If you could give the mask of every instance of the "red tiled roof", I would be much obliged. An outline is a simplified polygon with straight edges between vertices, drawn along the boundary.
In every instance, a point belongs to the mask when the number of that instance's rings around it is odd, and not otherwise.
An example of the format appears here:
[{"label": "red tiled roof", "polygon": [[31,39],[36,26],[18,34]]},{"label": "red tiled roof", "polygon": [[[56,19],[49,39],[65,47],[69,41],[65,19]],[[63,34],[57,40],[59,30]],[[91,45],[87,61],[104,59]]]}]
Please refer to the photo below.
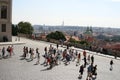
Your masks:
[{"label": "red tiled roof", "polygon": [[86,40],[89,42],[93,42],[94,38],[90,37],[89,36]]},{"label": "red tiled roof", "polygon": [[[80,41],[80,39],[78,37],[72,36],[72,38],[76,40],[76,41]],[[69,36],[65,36],[67,40],[68,41],[71,37]]]},{"label": "red tiled roof", "polygon": [[116,43],[112,44],[111,45],[109,44],[103,47],[105,48],[115,50],[120,51],[120,43]]}]

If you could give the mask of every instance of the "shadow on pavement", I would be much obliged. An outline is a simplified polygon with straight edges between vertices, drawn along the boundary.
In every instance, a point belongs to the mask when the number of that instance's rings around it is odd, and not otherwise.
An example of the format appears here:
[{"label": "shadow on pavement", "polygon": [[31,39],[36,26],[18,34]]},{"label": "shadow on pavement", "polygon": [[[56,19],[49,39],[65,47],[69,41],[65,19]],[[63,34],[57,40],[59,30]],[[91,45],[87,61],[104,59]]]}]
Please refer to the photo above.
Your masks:
[{"label": "shadow on pavement", "polygon": [[51,68],[48,68],[40,70],[41,71],[47,71],[53,69]]},{"label": "shadow on pavement", "polygon": [[20,60],[25,60],[25,58],[20,58]]}]

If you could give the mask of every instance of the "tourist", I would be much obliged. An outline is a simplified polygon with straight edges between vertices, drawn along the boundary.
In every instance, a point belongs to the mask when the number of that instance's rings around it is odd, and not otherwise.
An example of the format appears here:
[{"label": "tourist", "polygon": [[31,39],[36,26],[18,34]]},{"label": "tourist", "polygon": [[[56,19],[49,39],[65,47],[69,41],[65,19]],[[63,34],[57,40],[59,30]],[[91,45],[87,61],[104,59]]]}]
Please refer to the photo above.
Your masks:
[{"label": "tourist", "polygon": [[94,56],[92,54],[91,59],[91,63],[94,63]]},{"label": "tourist", "polygon": [[66,49],[65,49],[62,54],[62,61],[64,61],[66,57],[67,51]]},{"label": "tourist", "polygon": [[59,46],[58,42],[56,46],[57,48],[57,50]]},{"label": "tourist", "polygon": [[47,47],[44,48],[45,54],[46,56],[47,54]]},{"label": "tourist", "polygon": [[75,50],[77,51],[73,50],[72,59],[73,57],[72,61],[75,61],[76,57],[77,53],[78,54],[77,50]]},{"label": "tourist", "polygon": [[32,48],[29,49],[30,59],[33,60],[33,59],[32,56],[33,58],[32,53]]},{"label": "tourist", "polygon": [[88,55],[87,60],[88,60],[88,64],[90,64],[90,55]]},{"label": "tourist", "polygon": [[53,52],[53,54],[56,55],[56,49],[54,47]]},{"label": "tourist", "polygon": [[88,66],[87,71],[87,79],[85,80],[91,80],[92,78],[93,65],[91,62],[91,65]]},{"label": "tourist", "polygon": [[86,57],[84,57],[84,68],[85,68],[87,64]]},{"label": "tourist", "polygon": [[77,56],[77,62],[76,66],[80,65],[80,61],[81,55],[80,52]]},{"label": "tourist", "polygon": [[2,56],[4,59],[5,55],[5,47],[3,47],[2,50]]},{"label": "tourist", "polygon": [[28,48],[27,46],[25,50],[26,56],[26,57],[29,56],[28,52]]},{"label": "tourist", "polygon": [[79,78],[83,78],[82,77],[84,69],[84,66],[82,64],[80,67],[79,74],[80,72]]},{"label": "tourist", "polygon": [[7,49],[7,51],[10,57],[11,57],[10,46],[8,46]]},{"label": "tourist", "polygon": [[87,54],[85,50],[83,51],[83,55],[85,58]]},{"label": "tourist", "polygon": [[93,68],[92,73],[93,76],[94,74],[96,79],[97,74],[97,66],[96,64]]},{"label": "tourist", "polygon": [[69,49],[69,45],[67,45],[67,49]]},{"label": "tourist", "polygon": [[61,52],[58,48],[57,51],[57,55],[56,56],[57,64],[61,64]]},{"label": "tourist", "polygon": [[113,60],[111,60],[110,63],[110,71],[114,70],[113,69],[113,65],[112,67],[113,63]]},{"label": "tourist", "polygon": [[23,51],[23,55],[20,57],[24,57],[25,56],[25,52],[26,48],[24,45]]},{"label": "tourist", "polygon": [[38,50],[40,49],[36,48],[36,54],[37,56],[36,55],[37,59],[36,65],[37,64],[41,63],[40,62],[40,54]]},{"label": "tourist", "polygon": [[14,51],[14,47],[15,46],[11,45],[11,52],[14,56],[15,55]]},{"label": "tourist", "polygon": [[25,60],[28,52],[28,47],[25,47],[24,51],[24,55],[23,56]]},{"label": "tourist", "polygon": [[48,69],[52,69],[54,64],[54,59],[51,55],[50,57],[50,61],[49,65],[50,65]]},{"label": "tourist", "polygon": [[34,58],[34,49],[32,47],[31,52],[31,60],[35,59]]},{"label": "tourist", "polygon": [[65,65],[71,64],[70,63],[70,58],[69,54],[66,54],[66,58]]},{"label": "tourist", "polygon": [[51,50],[48,50],[48,52],[47,51],[47,47],[45,47],[44,50],[45,52],[43,56],[45,60],[44,59],[43,66],[45,63],[45,66],[47,66],[49,62],[49,56],[48,56],[50,52],[49,52]]},{"label": "tourist", "polygon": [[10,49],[10,58],[12,55],[12,46],[8,49]]}]

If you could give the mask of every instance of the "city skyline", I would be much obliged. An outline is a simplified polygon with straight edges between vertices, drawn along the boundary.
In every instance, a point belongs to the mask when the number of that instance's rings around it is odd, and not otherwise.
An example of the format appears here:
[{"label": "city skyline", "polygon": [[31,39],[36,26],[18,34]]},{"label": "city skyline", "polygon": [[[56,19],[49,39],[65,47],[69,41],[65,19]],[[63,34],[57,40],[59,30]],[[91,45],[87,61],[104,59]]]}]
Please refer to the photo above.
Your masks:
[{"label": "city skyline", "polygon": [[32,1],[34,0],[29,0],[29,2],[26,0],[14,0],[13,3],[13,16],[12,14],[13,19],[12,23],[15,24],[16,24],[21,21],[27,21],[31,23],[32,25],[37,24],[55,25],[62,25],[62,24],[64,20],[64,25],[69,25],[82,26],[86,26],[111,27],[115,27],[120,28],[120,10],[119,12],[120,4],[120,0],[89,0],[91,1],[85,0],[50,0],[38,0]]}]

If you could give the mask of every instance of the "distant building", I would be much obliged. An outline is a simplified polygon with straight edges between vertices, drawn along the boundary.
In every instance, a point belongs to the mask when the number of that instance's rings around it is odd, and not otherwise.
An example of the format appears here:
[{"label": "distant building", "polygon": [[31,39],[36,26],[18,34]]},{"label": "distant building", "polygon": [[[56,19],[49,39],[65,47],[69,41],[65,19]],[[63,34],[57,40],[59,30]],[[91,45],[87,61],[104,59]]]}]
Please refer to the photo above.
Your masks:
[{"label": "distant building", "polygon": [[89,42],[93,42],[94,38],[93,39],[93,34],[92,27],[88,28],[90,27],[87,27],[86,31],[83,33],[84,37],[85,40]]},{"label": "distant building", "polygon": [[71,38],[77,41],[79,41],[81,40],[77,37],[76,36],[72,36],[66,35],[65,38],[66,36],[66,41],[69,41],[70,39]]},{"label": "distant building", "polygon": [[38,39],[38,40],[42,39],[46,39],[46,35],[48,34],[44,33],[34,32],[32,35],[32,39]]},{"label": "distant building", "polygon": [[1,42],[5,41],[3,42],[8,41],[12,41],[12,32],[11,34],[12,30],[11,28],[12,22],[12,0],[0,0],[0,42]]}]

